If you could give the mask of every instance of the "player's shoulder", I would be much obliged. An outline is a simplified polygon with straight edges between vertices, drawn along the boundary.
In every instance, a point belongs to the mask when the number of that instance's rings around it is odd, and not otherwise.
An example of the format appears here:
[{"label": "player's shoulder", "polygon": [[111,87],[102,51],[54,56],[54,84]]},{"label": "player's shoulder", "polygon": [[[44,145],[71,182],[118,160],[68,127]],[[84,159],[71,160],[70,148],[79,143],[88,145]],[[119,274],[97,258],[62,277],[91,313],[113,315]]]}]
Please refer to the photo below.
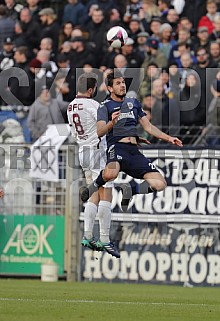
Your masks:
[{"label": "player's shoulder", "polygon": [[94,105],[93,106],[97,109],[99,107],[100,103],[97,101],[93,99],[88,99],[88,104]]},{"label": "player's shoulder", "polygon": [[111,101],[111,99],[107,99],[109,98],[106,99],[100,103],[100,108],[104,107],[110,103]]},{"label": "player's shoulder", "polygon": [[139,100],[134,96],[133,97],[131,96],[125,98],[126,103],[131,104],[134,106],[140,106],[141,104]]}]

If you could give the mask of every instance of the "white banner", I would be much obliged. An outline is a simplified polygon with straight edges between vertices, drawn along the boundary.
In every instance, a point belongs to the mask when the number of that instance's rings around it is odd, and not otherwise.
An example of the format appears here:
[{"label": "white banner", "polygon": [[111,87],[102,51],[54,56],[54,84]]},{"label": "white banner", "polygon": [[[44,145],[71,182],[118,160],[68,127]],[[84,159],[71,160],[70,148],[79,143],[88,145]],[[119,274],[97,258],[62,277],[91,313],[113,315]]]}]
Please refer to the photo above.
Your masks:
[{"label": "white banner", "polygon": [[49,181],[59,181],[58,153],[59,149],[70,133],[70,129],[68,124],[57,124],[55,125],[49,125],[46,131],[31,147],[31,164],[30,177],[39,178]]}]

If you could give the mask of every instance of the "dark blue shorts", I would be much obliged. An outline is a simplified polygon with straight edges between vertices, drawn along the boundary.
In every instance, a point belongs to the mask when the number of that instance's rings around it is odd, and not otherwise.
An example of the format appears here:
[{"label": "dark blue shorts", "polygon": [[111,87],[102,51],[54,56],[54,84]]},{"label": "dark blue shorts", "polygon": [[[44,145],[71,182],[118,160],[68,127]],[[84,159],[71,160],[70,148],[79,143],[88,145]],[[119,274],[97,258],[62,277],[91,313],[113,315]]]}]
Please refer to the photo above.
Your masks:
[{"label": "dark blue shorts", "polygon": [[122,171],[134,178],[142,179],[145,174],[145,173],[152,172],[158,172],[157,168],[152,163],[150,159],[148,159],[141,153],[136,145],[129,143],[120,143],[120,142],[113,145],[111,145],[107,150],[107,164],[113,162],[119,162],[120,166],[120,171]]}]

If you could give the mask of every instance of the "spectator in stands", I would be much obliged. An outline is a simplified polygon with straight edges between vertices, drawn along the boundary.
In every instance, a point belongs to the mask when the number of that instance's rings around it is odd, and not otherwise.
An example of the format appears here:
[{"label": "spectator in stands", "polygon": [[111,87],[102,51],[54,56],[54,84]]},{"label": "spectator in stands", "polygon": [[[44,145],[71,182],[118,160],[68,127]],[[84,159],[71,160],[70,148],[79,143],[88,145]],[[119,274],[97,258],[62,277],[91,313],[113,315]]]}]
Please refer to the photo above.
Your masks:
[{"label": "spectator in stands", "polygon": [[128,63],[126,58],[127,57],[122,54],[117,54],[114,59],[114,68],[120,69],[120,71],[125,79],[126,86],[127,90],[127,92],[132,91],[133,91],[137,92],[139,88],[140,84],[138,80],[140,79],[139,69],[135,68],[131,69],[128,68]]},{"label": "spectator in stands", "polygon": [[79,27],[74,27],[71,33],[71,36],[70,40],[73,38],[77,37],[81,37],[84,38],[84,35],[82,29]]},{"label": "spectator in stands", "polygon": [[20,22],[19,20],[15,22],[15,36],[13,37],[14,41],[15,47],[26,46],[28,46],[27,39],[24,34],[22,29],[21,20]]},{"label": "spectator in stands", "polygon": [[185,29],[189,32],[191,32],[193,30],[193,26],[191,21],[190,21],[188,17],[181,17],[179,20],[179,29]]},{"label": "spectator in stands", "polygon": [[157,5],[156,5],[154,0],[142,0],[142,5],[139,11],[139,17],[146,30],[146,27],[148,23],[150,23],[153,16],[160,16],[160,11]]},{"label": "spectator in stands", "polygon": [[126,24],[129,23],[133,15],[139,15],[140,10],[142,5],[140,0],[129,0],[129,1],[126,7],[126,11],[123,17],[123,20]]},{"label": "spectator in stands", "polygon": [[3,48],[3,43],[5,38],[9,37],[13,38],[14,34],[14,25],[15,25],[14,21],[6,16],[6,8],[4,5],[0,5],[0,50],[4,49]]},{"label": "spectator in stands", "polygon": [[12,38],[8,37],[6,38],[5,39],[3,45],[3,49],[0,53],[0,71],[5,70],[14,66],[14,44],[12,40]]},{"label": "spectator in stands", "polygon": [[186,17],[192,22],[193,28],[197,28],[198,24],[199,21],[202,16],[206,14],[206,1],[202,0],[185,0],[185,5],[182,14],[183,17]]},{"label": "spectator in stands", "polygon": [[53,44],[53,40],[50,38],[42,38],[40,42],[40,47],[39,45],[40,50],[47,50],[51,52],[52,50]]},{"label": "spectator in stands", "polygon": [[220,72],[218,72],[211,86],[211,91],[213,95],[213,98],[208,108],[207,119],[207,125],[211,125],[215,127],[214,131],[212,131],[212,135],[208,140],[208,145],[215,146],[220,145]]},{"label": "spectator in stands", "polygon": [[[200,113],[196,116],[198,116],[198,121],[202,124],[200,125],[205,125],[206,121],[206,109],[207,103],[209,106],[211,99],[211,92],[209,87],[208,84],[212,83],[212,79],[214,78],[216,74],[216,70],[215,69],[216,65],[212,62],[210,61],[209,54],[207,49],[203,47],[199,47],[196,52],[196,55],[198,62],[193,68],[198,74],[201,82],[201,92],[200,109]],[[213,68],[211,69],[206,72],[207,68]]]},{"label": "spectator in stands", "polygon": [[176,35],[178,23],[179,17],[175,9],[169,9],[167,15],[166,20],[166,24],[167,22],[170,26],[171,24],[172,30],[172,37],[173,39]]},{"label": "spectator in stands", "polygon": [[202,27],[198,28],[197,37],[195,40],[194,46],[194,50],[196,51],[198,47],[203,47],[207,49],[209,48],[209,39],[208,28],[204,26],[205,27]]},{"label": "spectator in stands", "polygon": [[165,23],[161,25],[160,30],[160,37],[159,46],[160,50],[164,55],[167,59],[168,61],[170,54],[170,53],[172,49],[176,43],[177,42],[173,39],[172,38],[172,28],[170,24],[166,23]]},{"label": "spectator in stands", "polygon": [[56,56],[56,54],[52,51],[53,47],[53,40],[50,38],[42,38],[40,42],[40,47],[39,45],[40,50],[46,50],[50,52],[50,59],[48,60],[53,61],[54,61]]},{"label": "spectator in stands", "polygon": [[36,51],[39,45],[41,32],[41,27],[39,23],[35,20],[33,18],[29,9],[27,8],[23,8],[20,13],[20,20],[24,38],[25,38],[26,42],[28,45],[28,47],[31,52]]},{"label": "spectator in stands", "polygon": [[6,10],[6,16],[15,21],[19,18],[20,11],[22,10],[23,6],[24,5],[18,4],[17,4],[15,0],[5,0]]},{"label": "spectator in stands", "polygon": [[214,23],[214,29],[211,35],[210,36],[210,41],[218,41],[219,43],[220,33],[220,15],[216,17],[215,16]]},{"label": "spectator in stands", "polygon": [[102,10],[101,9],[97,9],[92,11],[91,19],[87,25],[86,25],[85,29],[88,33],[89,34],[88,41],[94,44],[94,55],[95,61],[93,67],[98,67],[100,66],[100,62],[103,56],[106,42],[106,30],[107,32],[106,22],[104,18],[104,14]]},{"label": "spectator in stands", "polygon": [[191,37],[190,33],[187,29],[183,28],[179,28],[177,35],[177,42],[180,43],[184,43],[184,42],[190,45],[191,45],[191,41],[190,37]]},{"label": "spectator in stands", "polygon": [[54,61],[50,60],[51,52],[51,51],[44,49],[40,49],[42,50],[39,50],[36,57],[42,64],[45,63],[49,63],[51,67],[51,71],[54,75],[56,73],[58,69],[56,63]]},{"label": "spectator in stands", "polygon": [[149,38],[149,34],[146,32],[141,32],[137,34],[137,48],[140,53],[142,55],[143,61],[147,53],[146,43],[148,38]]},{"label": "spectator in stands", "polygon": [[176,134],[179,127],[180,121],[179,117],[180,111],[178,103],[174,99],[170,99],[168,95],[165,93],[164,86],[162,79],[157,79],[153,81],[152,88],[152,93],[155,98],[155,104],[153,105],[152,112],[152,118],[151,122],[159,128],[160,128],[167,133],[169,132],[170,134],[175,132]]},{"label": "spectator in stands", "polygon": [[[158,40],[160,39],[160,28],[162,24],[160,17],[152,17],[152,19],[150,23],[150,28],[149,32],[152,38],[154,38]],[[146,29],[147,31],[149,30],[147,29]]]},{"label": "spectator in stands", "polygon": [[[9,85],[10,90],[16,99],[12,98],[11,105],[21,105],[28,106],[30,103],[29,92],[30,94],[30,84],[28,75],[29,73],[28,51],[28,47],[17,47],[14,56],[15,65],[14,63],[14,67],[18,68],[14,71],[12,69],[12,78],[10,78]],[[13,76],[13,75],[17,77],[13,77]]]},{"label": "spectator in stands", "polygon": [[130,20],[129,22],[127,32],[128,30],[128,36],[132,39],[134,40],[134,45],[136,45],[137,41],[137,37],[138,33],[140,33],[142,31],[140,25],[140,20],[138,16],[137,15],[133,15]]},{"label": "spectator in stands", "polygon": [[138,97],[141,102],[142,102],[146,94],[151,92],[152,88],[151,87],[154,80],[159,78],[160,72],[160,71],[157,64],[153,63],[150,63],[145,70],[145,73],[143,81],[142,80],[141,85],[138,93]]},{"label": "spectator in stands", "polygon": [[59,46],[61,46],[64,42],[69,41],[70,41],[72,36],[71,35],[71,34],[73,30],[73,24],[71,22],[67,22],[65,23],[64,23],[60,32],[59,39]]},{"label": "spectator in stands", "polygon": [[201,89],[199,79],[197,74],[193,70],[189,71],[188,69],[187,76],[186,78],[185,76],[185,82],[183,90],[181,90],[180,97],[180,107],[181,105],[180,122],[181,126],[199,126],[204,125],[204,116],[203,111],[204,107],[200,102]]},{"label": "spectator in stands", "polygon": [[30,61],[29,65],[29,69],[27,73],[29,80],[29,90],[28,101],[27,105],[30,106],[35,100],[37,96],[37,83],[38,79],[37,76],[41,69],[42,65],[42,64],[38,59],[34,58]]},{"label": "spectator in stands", "polygon": [[166,22],[167,15],[171,4],[171,0],[159,0],[158,3],[158,7],[160,11],[161,15],[161,20],[162,22]]},{"label": "spectator in stands", "polygon": [[217,11],[217,2],[214,0],[207,0],[206,8],[207,10],[207,14],[204,16],[202,16],[198,24],[198,28],[203,27],[207,27],[208,29],[208,33],[210,34],[213,32],[214,28],[214,23],[213,25],[214,20],[219,14]]},{"label": "spectator in stands", "polygon": [[14,55],[15,65],[14,66],[21,69],[25,70],[29,69],[27,68],[28,64],[28,48],[23,46],[21,47],[16,48],[15,53],[14,51]]},{"label": "spectator in stands", "polygon": [[142,65],[143,68],[145,68],[152,62],[157,64],[159,68],[160,67],[165,67],[167,64],[167,59],[163,53],[159,50],[159,42],[157,39],[150,37],[147,40],[147,55]]},{"label": "spectator in stands", "polygon": [[84,4],[81,3],[83,2],[76,0],[68,0],[68,5],[67,3],[64,7],[62,22],[64,23],[69,22],[71,22],[74,26],[83,25],[85,20],[86,14],[86,8]]},{"label": "spectator in stands", "polygon": [[220,71],[218,71],[215,78],[212,83],[210,88],[211,90],[211,94],[212,92],[213,97],[220,97]]},{"label": "spectator in stands", "polygon": [[62,72],[63,70],[66,74],[65,81],[68,85],[69,89],[69,92],[64,95],[64,100],[67,101],[72,101],[75,96],[76,91],[75,72],[73,72],[70,68],[70,62],[68,56],[67,56],[64,54],[60,53],[57,57],[57,65],[59,69],[62,68]]},{"label": "spectator in stands", "polygon": [[56,99],[60,102],[68,101],[64,98],[68,97],[69,92],[70,90],[68,82],[66,81],[67,71],[68,70],[59,70],[55,78],[55,89]]},{"label": "spectator in stands", "polygon": [[120,17],[120,13],[118,9],[116,8],[112,8],[111,10],[107,12],[106,17],[108,21],[107,28],[108,31],[111,27],[120,25],[123,26],[123,24]]},{"label": "spectator in stands", "polygon": [[181,77],[180,84],[180,89],[183,90],[185,86],[186,82],[186,79],[188,75],[190,69],[193,67],[193,63],[192,58],[190,52],[185,52],[181,55],[180,60],[181,65],[180,72]]},{"label": "spectator in stands", "polygon": [[177,63],[173,62],[172,61],[169,65],[169,75],[171,90],[173,94],[173,96],[178,102],[179,100],[180,82],[180,74]]},{"label": "spectator in stands", "polygon": [[32,17],[36,22],[40,23],[39,15],[40,7],[38,4],[39,4],[39,0],[26,0],[27,6],[31,13]]},{"label": "spectator in stands", "polygon": [[210,55],[210,60],[214,63],[219,67],[220,65],[220,46],[219,42],[215,41],[214,41],[210,43],[209,51]]},{"label": "spectator in stands", "polygon": [[97,9],[98,8],[102,10],[103,12],[107,12],[112,9],[115,8],[119,9],[118,5],[119,1],[120,0],[114,1],[116,0],[107,0],[109,1],[103,0],[88,0],[88,4],[86,6],[89,17],[90,16],[92,15],[92,11]]},{"label": "spectator in stands", "polygon": [[83,68],[84,65],[87,64],[91,66],[91,67],[95,66],[95,58],[90,46],[85,41],[82,37],[76,37],[71,39],[72,49],[70,53],[70,66],[75,73],[76,68]]},{"label": "spectator in stands", "polygon": [[37,140],[46,130],[48,125],[53,124],[59,124],[65,122],[64,118],[64,114],[66,114],[67,107],[69,102],[61,102],[56,99],[51,98],[50,87],[50,82],[49,84],[43,85],[41,89],[41,94],[30,107],[28,118],[28,127],[30,131],[33,141]]},{"label": "spectator in stands", "polygon": [[188,51],[184,52],[183,52],[180,57],[180,61],[181,63],[180,67],[184,69],[187,69],[192,68],[193,62],[193,60],[190,52]]},{"label": "spectator in stands", "polygon": [[101,61],[101,63],[99,69],[103,71],[107,70],[105,69],[110,69],[114,68],[114,57],[121,51],[118,49],[112,48],[110,45],[106,52]]},{"label": "spectator in stands", "polygon": [[177,49],[172,51],[174,52],[171,52],[170,59],[169,57],[169,62],[173,62],[177,63],[178,67],[181,68],[183,67],[181,58],[183,54],[188,53],[191,57],[191,61],[195,64],[197,61],[196,57],[194,55],[190,50],[190,46],[186,43],[179,43],[175,48]]},{"label": "spectator in stands", "polygon": [[70,53],[72,49],[72,47],[71,42],[67,41],[65,41],[61,46],[59,52],[60,53],[61,53],[65,54],[68,58],[69,60],[70,58]]},{"label": "spectator in stands", "polygon": [[53,9],[51,8],[43,8],[39,13],[40,19],[43,27],[40,38],[51,38],[53,41],[53,51],[56,52],[57,52],[58,48],[59,37],[59,33],[60,27],[57,21],[57,17]]},{"label": "spectator in stands", "polygon": [[143,110],[146,112],[148,120],[151,121],[152,117],[151,112],[152,114],[152,109],[155,103],[155,98],[151,93],[147,93],[144,97],[142,102]]},{"label": "spectator in stands", "polygon": [[182,17],[181,19],[180,17],[178,29],[179,30],[183,29],[188,31],[190,35],[190,38],[192,44],[194,41],[194,39],[196,35],[196,31],[193,27],[193,26],[192,22],[187,18],[189,17]]},{"label": "spectator in stands", "polygon": [[141,54],[138,50],[139,49],[134,49],[134,40],[130,38],[128,38],[125,45],[121,48],[121,53],[126,57],[129,69],[130,68],[140,68],[143,62],[143,57]]},{"label": "spectator in stands", "polygon": [[166,95],[170,98],[174,98],[174,94],[171,88],[170,78],[169,73],[169,68],[164,68],[166,67],[162,68],[159,78],[160,79],[162,80],[164,91]]}]

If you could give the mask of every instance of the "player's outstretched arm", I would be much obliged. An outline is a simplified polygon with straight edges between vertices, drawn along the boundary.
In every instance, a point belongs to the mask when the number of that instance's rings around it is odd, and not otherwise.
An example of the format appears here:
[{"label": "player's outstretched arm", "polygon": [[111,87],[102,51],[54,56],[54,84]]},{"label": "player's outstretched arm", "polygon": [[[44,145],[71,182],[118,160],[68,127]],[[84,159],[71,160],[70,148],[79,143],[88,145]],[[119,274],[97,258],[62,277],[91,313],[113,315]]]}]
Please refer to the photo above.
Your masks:
[{"label": "player's outstretched arm", "polygon": [[170,143],[177,146],[181,147],[183,146],[182,141],[177,138],[178,137],[173,137],[163,132],[155,126],[152,124],[150,122],[147,118],[148,117],[144,116],[139,121],[141,125],[144,129],[146,132],[155,137],[159,139],[161,139]]}]

